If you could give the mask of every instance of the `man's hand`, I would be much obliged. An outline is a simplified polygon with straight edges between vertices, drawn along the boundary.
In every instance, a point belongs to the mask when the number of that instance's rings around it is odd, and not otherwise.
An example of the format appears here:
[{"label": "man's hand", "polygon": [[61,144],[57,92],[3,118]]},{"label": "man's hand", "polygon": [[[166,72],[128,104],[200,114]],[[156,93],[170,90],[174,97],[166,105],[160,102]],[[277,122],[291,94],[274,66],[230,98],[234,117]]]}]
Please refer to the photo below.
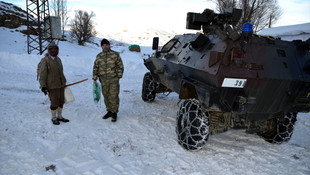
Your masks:
[{"label": "man's hand", "polygon": [[48,89],[45,87],[44,87],[40,90],[46,95],[47,95]]}]

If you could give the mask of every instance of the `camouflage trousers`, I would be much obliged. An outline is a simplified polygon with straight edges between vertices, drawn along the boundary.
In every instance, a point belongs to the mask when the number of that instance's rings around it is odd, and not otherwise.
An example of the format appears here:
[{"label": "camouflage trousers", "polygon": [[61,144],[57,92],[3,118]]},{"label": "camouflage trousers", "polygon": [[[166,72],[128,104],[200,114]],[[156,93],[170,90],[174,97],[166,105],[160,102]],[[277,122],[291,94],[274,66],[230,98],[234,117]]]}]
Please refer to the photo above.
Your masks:
[{"label": "camouflage trousers", "polygon": [[117,113],[119,108],[119,94],[120,90],[119,79],[117,78],[105,79],[101,78],[101,84],[102,92],[104,99],[104,101],[106,108],[107,111],[111,111],[113,113]]}]

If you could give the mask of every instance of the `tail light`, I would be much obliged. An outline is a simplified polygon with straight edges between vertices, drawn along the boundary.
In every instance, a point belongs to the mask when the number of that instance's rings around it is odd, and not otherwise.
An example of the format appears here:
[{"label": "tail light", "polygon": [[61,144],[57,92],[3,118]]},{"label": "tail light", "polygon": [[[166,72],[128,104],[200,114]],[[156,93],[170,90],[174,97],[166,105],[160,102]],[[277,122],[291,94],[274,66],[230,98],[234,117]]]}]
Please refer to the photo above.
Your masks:
[{"label": "tail light", "polygon": [[237,48],[233,48],[232,51],[232,55],[231,53],[232,57],[233,58],[242,58],[243,54],[242,49]]},{"label": "tail light", "polygon": [[242,58],[242,53],[240,52],[234,52],[233,55],[233,57]]}]

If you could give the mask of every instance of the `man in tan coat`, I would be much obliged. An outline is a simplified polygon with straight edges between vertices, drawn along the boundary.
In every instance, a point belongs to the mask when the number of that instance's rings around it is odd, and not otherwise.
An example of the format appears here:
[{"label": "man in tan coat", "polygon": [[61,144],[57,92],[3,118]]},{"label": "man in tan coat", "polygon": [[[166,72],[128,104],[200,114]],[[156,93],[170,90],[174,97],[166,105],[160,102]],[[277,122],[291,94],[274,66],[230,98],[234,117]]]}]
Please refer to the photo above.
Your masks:
[{"label": "man in tan coat", "polygon": [[96,57],[93,68],[93,76],[94,84],[98,85],[97,84],[97,77],[101,83],[102,91],[107,112],[102,118],[105,119],[112,117],[112,122],[117,122],[117,114],[119,107],[119,93],[120,89],[119,80],[122,77],[124,69],[120,54],[110,49],[110,43],[107,39],[103,39],[101,42],[102,51]]},{"label": "man in tan coat", "polygon": [[51,103],[50,107],[52,115],[52,121],[54,125],[59,125],[60,123],[59,121],[65,122],[69,122],[69,120],[62,117],[62,111],[64,103],[64,90],[66,82],[66,79],[63,73],[63,68],[62,63],[59,57],[58,58],[59,49],[57,45],[53,42],[49,44],[48,49],[48,53],[41,60],[39,72],[40,77],[39,79],[41,91],[46,95],[48,94],[50,99]]}]

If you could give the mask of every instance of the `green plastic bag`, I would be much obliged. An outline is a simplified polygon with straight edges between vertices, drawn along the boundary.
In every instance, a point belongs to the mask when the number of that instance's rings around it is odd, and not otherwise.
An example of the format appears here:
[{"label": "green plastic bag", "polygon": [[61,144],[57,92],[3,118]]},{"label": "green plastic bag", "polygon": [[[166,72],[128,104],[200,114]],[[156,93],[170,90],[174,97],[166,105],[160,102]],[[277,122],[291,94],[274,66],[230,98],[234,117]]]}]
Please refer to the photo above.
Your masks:
[{"label": "green plastic bag", "polygon": [[99,101],[101,96],[100,86],[98,82],[96,86],[96,84],[93,84],[93,92],[94,102],[96,105]]}]

